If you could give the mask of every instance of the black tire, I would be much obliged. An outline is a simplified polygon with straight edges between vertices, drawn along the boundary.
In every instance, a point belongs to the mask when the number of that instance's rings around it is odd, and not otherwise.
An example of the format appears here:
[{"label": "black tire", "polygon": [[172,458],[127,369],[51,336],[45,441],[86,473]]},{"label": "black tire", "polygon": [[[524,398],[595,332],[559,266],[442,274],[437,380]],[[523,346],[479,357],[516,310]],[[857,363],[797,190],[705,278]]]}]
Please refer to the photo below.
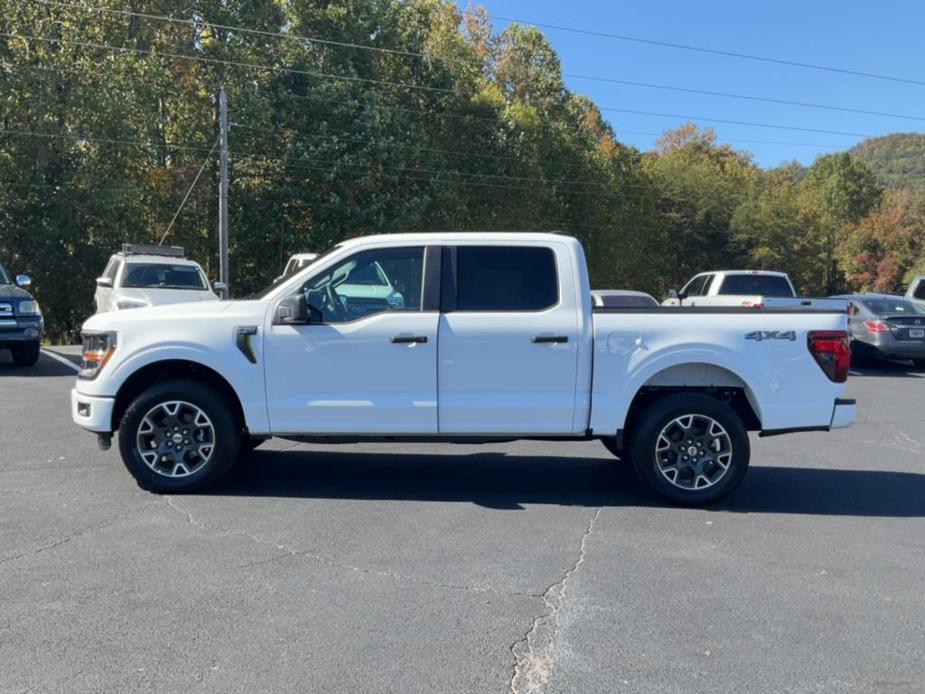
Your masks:
[{"label": "black tire", "polygon": [[[660,399],[648,407],[637,420],[630,445],[631,459],[636,474],[645,485],[662,497],[676,504],[690,506],[710,505],[725,497],[737,488],[747,472],[750,455],[749,439],[741,418],[729,407],[715,398],[699,393],[678,393]],[[723,435],[702,434],[710,421],[717,423]],[[674,441],[673,437],[684,432],[683,423],[689,423],[688,435],[691,439]],[[664,443],[672,445],[659,452],[658,445],[664,431]],[[681,454],[689,451],[697,453],[689,459],[681,460]],[[711,483],[695,489],[702,479]],[[668,478],[673,470],[674,482]]]},{"label": "black tire", "polygon": [[[237,458],[241,439],[241,425],[228,407],[226,399],[209,386],[192,381],[174,380],[152,386],[136,397],[127,408],[119,426],[119,448],[124,463],[141,488],[157,493],[182,493],[196,491],[216,482],[230,470]],[[211,426],[211,437],[205,437],[206,442],[213,444],[205,462],[198,453],[190,466],[189,474],[173,477],[155,469],[162,467],[160,462],[154,463],[154,467],[143,459],[140,449],[140,437],[157,438],[157,434],[147,434],[140,431],[145,417],[161,405],[176,402],[184,403],[183,409],[176,414],[180,424],[196,409],[202,412]],[[164,467],[177,464],[175,454],[166,451]],[[156,415],[167,421],[166,410],[158,409]],[[192,430],[196,424],[189,424]]]},{"label": "black tire", "polygon": [[36,364],[40,355],[40,342],[24,342],[11,348],[11,352],[14,363],[18,366],[25,367],[30,367]]},{"label": "black tire", "polygon": [[616,437],[607,437],[600,439],[605,448],[617,459],[613,461],[616,464],[622,464],[629,461],[629,456],[626,450],[617,445]]}]

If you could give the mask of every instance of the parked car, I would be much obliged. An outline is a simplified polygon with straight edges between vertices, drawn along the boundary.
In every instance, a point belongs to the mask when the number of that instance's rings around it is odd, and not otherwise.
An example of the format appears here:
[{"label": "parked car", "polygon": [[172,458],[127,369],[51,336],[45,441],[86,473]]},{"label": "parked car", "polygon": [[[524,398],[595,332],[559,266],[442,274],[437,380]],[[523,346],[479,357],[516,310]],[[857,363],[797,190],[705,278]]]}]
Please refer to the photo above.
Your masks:
[{"label": "parked car", "polygon": [[43,318],[39,304],[27,290],[31,284],[31,279],[25,275],[16,275],[15,282],[4,266],[0,263],[0,350],[9,350],[16,366],[33,366],[39,358],[44,329]]},{"label": "parked car", "polygon": [[[253,441],[273,436],[300,441],[494,441],[524,438],[577,440],[599,439],[631,462],[640,478],[660,495],[682,504],[709,504],[737,488],[750,462],[748,429],[768,434],[847,427],[855,421],[855,401],[842,398],[850,359],[845,311],[742,310],[734,317],[696,308],[681,313],[658,307],[632,311],[592,306],[585,254],[578,240],[563,235],[519,233],[457,234],[398,234],[351,239],[285,282],[248,301],[192,304],[96,315],[83,325],[83,367],[72,395],[72,417],[79,426],[96,433],[105,448],[116,430],[122,459],[142,488],[168,493],[194,490],[218,480]],[[382,301],[374,311],[355,318],[345,308],[336,286],[377,265],[387,272],[403,301]]]},{"label": "parked car", "polygon": [[787,308],[846,309],[845,303],[839,300],[798,297],[787,273],[755,270],[727,270],[701,273],[692,278],[680,291],[669,289],[669,297],[661,305],[666,306],[737,307],[760,308]]},{"label": "parked car", "polygon": [[908,288],[905,295],[906,299],[923,309],[925,309],[925,275],[918,275],[913,279]]},{"label": "parked car", "polygon": [[301,253],[292,255],[288,261],[284,269],[282,274],[277,277],[273,282],[277,282],[289,276],[290,276],[303,269],[316,260],[321,255],[318,253]]},{"label": "parked car", "polygon": [[649,308],[659,306],[658,301],[650,295],[644,292],[629,290],[594,290],[591,292],[592,298],[593,306],[597,307],[620,308]]},{"label": "parked car", "polygon": [[111,257],[102,275],[96,281],[95,303],[97,314],[167,304],[220,300],[217,292],[224,294],[228,289],[221,283],[210,284],[201,266],[197,263],[186,258],[183,248],[125,244],[122,250]]},{"label": "parked car", "polygon": [[851,338],[853,355],[861,359],[890,359],[913,360],[917,367],[925,367],[925,310],[901,296],[868,293],[861,295],[846,295],[838,297],[849,301],[849,331]]}]

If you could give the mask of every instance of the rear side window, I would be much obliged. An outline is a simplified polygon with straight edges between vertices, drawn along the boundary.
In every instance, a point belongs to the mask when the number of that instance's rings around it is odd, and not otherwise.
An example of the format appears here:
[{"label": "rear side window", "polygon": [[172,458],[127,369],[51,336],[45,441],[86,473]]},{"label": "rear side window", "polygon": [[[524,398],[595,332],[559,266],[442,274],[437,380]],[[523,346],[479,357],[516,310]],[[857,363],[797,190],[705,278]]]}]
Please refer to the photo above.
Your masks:
[{"label": "rear side window", "polygon": [[558,304],[558,283],[555,256],[551,249],[536,247],[486,247],[460,246],[457,250],[456,280],[457,288],[456,311],[508,312],[532,312],[544,310]]},{"label": "rear side window", "polygon": [[793,297],[794,294],[788,281],[785,277],[770,275],[731,275],[724,278],[719,294],[724,295],[759,295],[767,297]]}]

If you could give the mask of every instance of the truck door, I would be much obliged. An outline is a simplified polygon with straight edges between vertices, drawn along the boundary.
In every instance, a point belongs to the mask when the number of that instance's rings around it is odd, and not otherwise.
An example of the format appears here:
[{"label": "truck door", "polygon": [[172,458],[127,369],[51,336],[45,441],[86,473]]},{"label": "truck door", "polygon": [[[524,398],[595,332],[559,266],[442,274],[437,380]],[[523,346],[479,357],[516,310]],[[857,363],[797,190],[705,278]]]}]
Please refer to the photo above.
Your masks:
[{"label": "truck door", "polygon": [[438,365],[439,432],[443,434],[572,434],[575,404],[580,311],[586,310],[578,297],[571,256],[564,245],[480,245],[476,243],[444,249]]},{"label": "truck door", "polygon": [[[349,434],[432,435],[437,433],[436,367],[440,257],[440,248],[408,247],[389,247],[360,251],[309,277],[300,288],[315,316],[309,325],[269,325],[265,339],[268,412],[273,434]],[[389,291],[383,291],[377,278],[382,271],[389,276]],[[427,291],[429,274],[433,274],[432,289]]]}]

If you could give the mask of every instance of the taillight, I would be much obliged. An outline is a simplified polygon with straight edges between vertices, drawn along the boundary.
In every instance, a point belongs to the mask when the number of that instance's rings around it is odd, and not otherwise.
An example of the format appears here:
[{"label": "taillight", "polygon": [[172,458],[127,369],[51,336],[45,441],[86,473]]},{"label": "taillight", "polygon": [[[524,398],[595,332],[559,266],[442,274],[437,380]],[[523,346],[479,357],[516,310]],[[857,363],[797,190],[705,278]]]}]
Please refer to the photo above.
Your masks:
[{"label": "taillight", "polygon": [[759,309],[763,308],[763,303],[758,302],[754,303],[748,300],[744,300],[740,303],[742,307],[750,307],[754,308]]},{"label": "taillight", "polygon": [[808,336],[808,346],[811,353],[828,378],[832,381],[838,383],[846,382],[850,366],[850,358],[851,354],[848,334],[844,331],[809,331]]},{"label": "taillight", "polygon": [[891,331],[889,324],[881,320],[865,320],[864,324],[870,333],[887,333]]}]

